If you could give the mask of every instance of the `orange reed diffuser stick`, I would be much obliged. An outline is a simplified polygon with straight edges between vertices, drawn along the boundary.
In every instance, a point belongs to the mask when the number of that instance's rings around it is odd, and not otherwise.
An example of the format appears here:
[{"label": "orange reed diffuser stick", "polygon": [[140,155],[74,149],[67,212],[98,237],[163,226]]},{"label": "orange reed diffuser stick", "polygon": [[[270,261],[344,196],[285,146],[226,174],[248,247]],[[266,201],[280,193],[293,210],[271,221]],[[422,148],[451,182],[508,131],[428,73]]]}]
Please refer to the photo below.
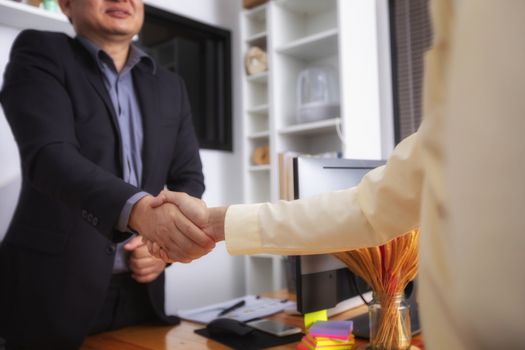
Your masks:
[{"label": "orange reed diffuser stick", "polygon": [[[358,249],[346,252],[333,254],[339,259],[346,264],[348,268],[370,285],[373,290],[375,300],[380,305],[376,306],[377,316],[377,328],[372,330],[370,342],[371,348],[376,350],[383,349],[395,350],[408,349],[410,345],[410,322],[408,308],[403,313],[400,307],[400,302],[403,297],[403,292],[407,284],[415,278],[418,269],[419,251],[419,229],[415,229],[388,242],[382,246]],[[369,308],[372,316],[373,305]]]}]

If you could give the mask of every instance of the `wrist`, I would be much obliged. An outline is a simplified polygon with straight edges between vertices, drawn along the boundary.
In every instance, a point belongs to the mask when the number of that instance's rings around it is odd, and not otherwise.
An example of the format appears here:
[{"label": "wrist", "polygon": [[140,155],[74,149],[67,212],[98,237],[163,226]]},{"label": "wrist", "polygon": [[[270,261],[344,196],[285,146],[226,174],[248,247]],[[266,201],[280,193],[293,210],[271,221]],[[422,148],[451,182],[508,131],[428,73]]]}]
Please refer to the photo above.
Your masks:
[{"label": "wrist", "polygon": [[144,236],[143,224],[147,221],[146,220],[148,213],[151,209],[151,203],[154,198],[150,195],[146,195],[135,203],[131,211],[128,222],[128,225],[130,229]]},{"label": "wrist", "polygon": [[209,220],[210,234],[215,241],[216,242],[223,241],[225,238],[224,226],[225,218],[227,207],[216,207],[214,208],[210,208],[209,211],[210,215]]}]

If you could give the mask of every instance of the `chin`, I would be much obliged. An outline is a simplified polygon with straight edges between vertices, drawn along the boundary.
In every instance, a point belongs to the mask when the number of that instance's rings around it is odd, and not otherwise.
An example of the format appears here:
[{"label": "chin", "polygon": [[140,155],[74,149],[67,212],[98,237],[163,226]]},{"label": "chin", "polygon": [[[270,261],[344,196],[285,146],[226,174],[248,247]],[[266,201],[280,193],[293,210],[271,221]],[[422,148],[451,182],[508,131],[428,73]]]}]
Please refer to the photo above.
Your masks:
[{"label": "chin", "polygon": [[112,27],[114,28],[109,28],[107,29],[107,33],[112,35],[115,36],[129,37],[131,38],[137,34],[139,32],[136,30],[132,30],[128,28],[118,28]]}]

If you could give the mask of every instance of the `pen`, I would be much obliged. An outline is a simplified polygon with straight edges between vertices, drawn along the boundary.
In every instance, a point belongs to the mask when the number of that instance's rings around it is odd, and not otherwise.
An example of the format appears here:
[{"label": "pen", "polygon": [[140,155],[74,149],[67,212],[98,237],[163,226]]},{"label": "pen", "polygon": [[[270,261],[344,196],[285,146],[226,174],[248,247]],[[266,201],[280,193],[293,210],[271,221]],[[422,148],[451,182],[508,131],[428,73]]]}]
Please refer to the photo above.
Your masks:
[{"label": "pen", "polygon": [[245,300],[241,300],[235,304],[229,307],[228,307],[220,312],[219,312],[218,316],[222,316],[241,307],[245,305]]}]

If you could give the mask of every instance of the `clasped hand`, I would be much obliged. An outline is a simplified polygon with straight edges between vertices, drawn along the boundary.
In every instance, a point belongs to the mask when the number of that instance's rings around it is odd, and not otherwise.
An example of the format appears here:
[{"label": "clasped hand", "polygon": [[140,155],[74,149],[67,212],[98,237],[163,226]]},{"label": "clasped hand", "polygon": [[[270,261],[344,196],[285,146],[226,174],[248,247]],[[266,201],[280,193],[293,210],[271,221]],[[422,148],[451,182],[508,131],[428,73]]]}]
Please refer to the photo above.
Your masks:
[{"label": "clasped hand", "polygon": [[[215,243],[224,239],[221,217],[212,213],[220,214],[217,210],[208,209],[205,203],[201,200],[180,192],[173,192],[164,190],[156,197],[146,196],[137,202],[132,211],[130,218],[130,226],[140,234],[150,253],[154,256],[168,262],[177,262],[188,263],[208,253],[215,247]],[[220,220],[214,219],[216,216]]]}]

